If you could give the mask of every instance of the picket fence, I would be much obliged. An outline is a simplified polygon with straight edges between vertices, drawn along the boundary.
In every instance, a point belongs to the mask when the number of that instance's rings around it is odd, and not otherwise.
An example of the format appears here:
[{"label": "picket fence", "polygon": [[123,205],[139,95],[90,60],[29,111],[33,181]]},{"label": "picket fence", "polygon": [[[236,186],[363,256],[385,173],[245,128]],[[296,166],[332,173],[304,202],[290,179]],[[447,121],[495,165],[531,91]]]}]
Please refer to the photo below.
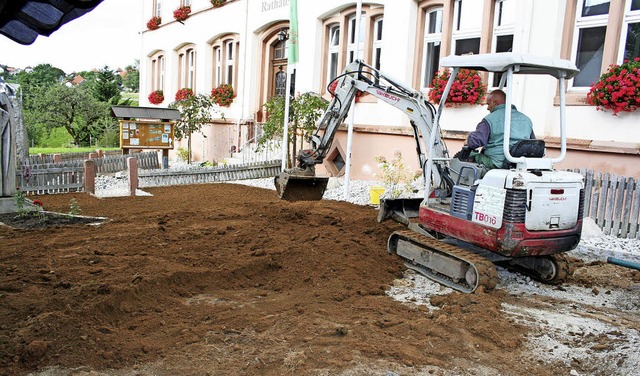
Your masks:
[{"label": "picket fence", "polygon": [[281,160],[273,160],[272,161],[256,162],[233,165],[223,165],[212,167],[203,167],[195,169],[188,169],[183,171],[167,170],[155,170],[141,171],[139,174],[139,188],[150,187],[195,184],[230,181],[274,177],[281,171]]},{"label": "picket fence", "polygon": [[[30,163],[36,161],[49,160],[40,156],[39,159],[31,159],[21,162],[19,170],[16,174],[16,183],[18,188],[26,194],[49,194],[82,191],[84,186],[84,175],[83,171],[84,159],[72,159],[58,163]],[[107,174],[127,170],[127,158],[136,157],[140,169],[156,169],[160,168],[157,152],[146,152],[127,155],[107,155],[101,158],[93,159],[97,174]]]},{"label": "picket fence", "polygon": [[592,218],[604,234],[622,238],[640,238],[640,178],[625,177],[614,174],[597,172],[584,169],[571,170],[580,173],[585,177],[585,192],[584,217]]}]

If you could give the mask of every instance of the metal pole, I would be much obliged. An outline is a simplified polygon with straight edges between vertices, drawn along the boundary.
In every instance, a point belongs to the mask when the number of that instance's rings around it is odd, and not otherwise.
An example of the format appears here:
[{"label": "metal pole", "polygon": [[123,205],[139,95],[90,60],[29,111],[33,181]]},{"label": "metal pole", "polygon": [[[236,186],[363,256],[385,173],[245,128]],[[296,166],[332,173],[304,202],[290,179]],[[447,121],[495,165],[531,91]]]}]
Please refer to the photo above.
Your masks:
[{"label": "metal pole", "polygon": [[[345,171],[344,200],[348,200],[349,196],[350,181],[351,159],[353,132],[353,128],[355,112],[355,102],[357,95],[352,99],[351,112],[348,124],[347,145]],[[357,4],[355,28],[356,38],[355,36],[356,60],[360,59],[360,22],[361,16],[362,0],[358,0]]]}]

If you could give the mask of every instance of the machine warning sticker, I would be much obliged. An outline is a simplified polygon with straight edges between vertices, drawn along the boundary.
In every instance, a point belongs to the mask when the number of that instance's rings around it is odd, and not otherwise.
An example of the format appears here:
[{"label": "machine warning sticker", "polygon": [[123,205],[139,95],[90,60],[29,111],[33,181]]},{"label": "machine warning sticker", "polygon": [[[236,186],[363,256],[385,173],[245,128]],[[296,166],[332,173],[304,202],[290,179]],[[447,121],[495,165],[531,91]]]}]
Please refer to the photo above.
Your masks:
[{"label": "machine warning sticker", "polygon": [[502,223],[502,216],[506,192],[504,189],[493,187],[483,186],[479,186],[475,194],[472,221],[481,224],[497,229],[501,227]]}]

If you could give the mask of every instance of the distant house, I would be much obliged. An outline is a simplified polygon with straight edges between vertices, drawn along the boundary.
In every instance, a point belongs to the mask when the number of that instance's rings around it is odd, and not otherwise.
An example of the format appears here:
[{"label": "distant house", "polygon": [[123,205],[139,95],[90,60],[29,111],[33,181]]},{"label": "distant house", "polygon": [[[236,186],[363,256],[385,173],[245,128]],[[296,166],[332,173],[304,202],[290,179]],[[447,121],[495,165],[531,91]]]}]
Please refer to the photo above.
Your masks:
[{"label": "distant house", "polygon": [[86,80],[80,75],[75,75],[71,80],[67,82],[67,86],[77,86],[83,84]]}]

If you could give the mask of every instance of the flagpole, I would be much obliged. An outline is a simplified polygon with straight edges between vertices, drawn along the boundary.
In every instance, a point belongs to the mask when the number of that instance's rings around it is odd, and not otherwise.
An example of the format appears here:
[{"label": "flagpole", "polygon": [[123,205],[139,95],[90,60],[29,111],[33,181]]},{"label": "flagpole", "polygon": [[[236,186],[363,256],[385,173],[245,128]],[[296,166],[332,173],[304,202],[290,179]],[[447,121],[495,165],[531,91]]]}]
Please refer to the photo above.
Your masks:
[{"label": "flagpole", "polygon": [[289,7],[289,37],[287,41],[288,47],[288,56],[286,85],[284,117],[283,122],[283,134],[282,157],[282,172],[286,169],[288,157],[288,124],[290,109],[291,86],[290,81],[295,70],[295,66],[298,60],[298,31],[297,8],[297,0],[290,0]]},{"label": "flagpole", "polygon": [[[350,191],[350,181],[351,159],[354,120],[355,112],[355,100],[356,96],[354,96],[351,106],[351,112],[348,123],[347,146],[345,166],[344,200],[348,200]],[[355,28],[354,32],[356,33],[355,43],[356,53],[356,59],[360,59],[360,28],[362,0],[358,0],[357,4]]]}]

